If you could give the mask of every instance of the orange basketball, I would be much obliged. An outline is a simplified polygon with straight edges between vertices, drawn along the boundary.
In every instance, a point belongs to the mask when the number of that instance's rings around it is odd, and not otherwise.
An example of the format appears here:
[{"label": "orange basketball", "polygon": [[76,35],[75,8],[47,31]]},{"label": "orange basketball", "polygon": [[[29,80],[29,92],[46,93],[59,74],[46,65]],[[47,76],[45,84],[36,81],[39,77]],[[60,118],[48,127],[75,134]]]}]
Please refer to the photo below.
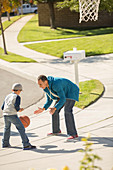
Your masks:
[{"label": "orange basketball", "polygon": [[30,122],[30,120],[28,116],[24,115],[22,116],[19,117],[19,118],[24,126],[25,128],[29,126]]}]

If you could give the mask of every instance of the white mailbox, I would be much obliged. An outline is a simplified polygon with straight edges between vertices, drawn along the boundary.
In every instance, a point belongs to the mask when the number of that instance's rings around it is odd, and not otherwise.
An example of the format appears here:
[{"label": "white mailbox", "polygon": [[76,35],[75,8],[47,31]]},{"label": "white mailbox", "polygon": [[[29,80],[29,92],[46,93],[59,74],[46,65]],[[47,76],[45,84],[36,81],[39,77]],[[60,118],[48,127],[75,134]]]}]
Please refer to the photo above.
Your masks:
[{"label": "white mailbox", "polygon": [[79,86],[78,70],[78,62],[83,59],[85,58],[85,50],[78,50],[75,48],[73,48],[73,51],[70,51],[64,52],[64,60],[68,61],[67,60],[74,62],[75,68],[75,83]]},{"label": "white mailbox", "polygon": [[80,61],[80,60],[85,58],[85,50],[79,50],[77,51],[75,47],[73,50],[74,51],[70,51],[64,52],[64,60],[69,60],[76,61]]}]

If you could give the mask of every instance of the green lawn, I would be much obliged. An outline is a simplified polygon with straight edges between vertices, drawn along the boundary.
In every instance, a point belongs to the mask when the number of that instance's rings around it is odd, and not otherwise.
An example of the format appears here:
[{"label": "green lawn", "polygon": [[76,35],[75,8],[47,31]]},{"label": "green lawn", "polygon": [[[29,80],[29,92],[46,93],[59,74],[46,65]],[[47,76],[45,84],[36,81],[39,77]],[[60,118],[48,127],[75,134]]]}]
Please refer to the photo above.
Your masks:
[{"label": "green lawn", "polygon": [[69,50],[73,50],[73,47],[76,47],[78,51],[79,50],[85,50],[86,54],[86,56],[97,55],[112,53],[113,53],[113,34],[105,34],[107,35],[102,35],[86,37],[77,39],[74,39],[62,41],[56,41],[52,42],[38,43],[34,44],[26,45],[25,46],[36,51],[47,54],[58,57],[62,58],[64,52]]},{"label": "green lawn", "polygon": [[15,53],[8,52],[8,55],[5,55],[2,48],[0,48],[0,59],[10,62],[37,62],[35,60],[25,57],[19,55],[13,54]]},{"label": "green lawn", "polygon": [[37,41],[40,40],[48,40],[52,39],[69,38],[75,37],[90,36],[97,35],[108,34],[113,33],[113,29],[112,27],[108,28],[91,29],[88,30],[84,29],[86,30],[81,29],[83,30],[72,29],[60,28],[59,27],[56,29],[50,29],[50,27],[46,26],[38,26],[38,15],[35,15],[23,28],[20,32],[18,36],[18,41],[21,42]]},{"label": "green lawn", "polygon": [[94,80],[92,80],[81,82],[79,84],[81,94],[79,96],[79,102],[76,102],[75,106],[80,108],[83,109],[93,103],[99,98],[100,98],[104,91],[104,87],[102,83],[98,80],[92,79]]}]

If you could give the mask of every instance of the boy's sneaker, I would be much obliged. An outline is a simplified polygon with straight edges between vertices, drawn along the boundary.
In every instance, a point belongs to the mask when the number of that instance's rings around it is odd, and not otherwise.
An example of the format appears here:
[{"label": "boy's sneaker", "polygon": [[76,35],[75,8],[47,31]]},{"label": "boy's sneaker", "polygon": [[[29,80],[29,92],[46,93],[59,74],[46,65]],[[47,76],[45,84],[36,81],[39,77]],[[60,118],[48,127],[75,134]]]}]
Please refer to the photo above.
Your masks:
[{"label": "boy's sneaker", "polygon": [[78,133],[77,135],[71,136],[70,135],[67,139],[67,141],[75,140],[74,139],[78,138]]},{"label": "boy's sneaker", "polygon": [[47,136],[52,136],[61,134],[61,130],[57,133],[48,133]]},{"label": "boy's sneaker", "polygon": [[30,145],[22,148],[24,149],[22,150],[29,150],[37,148],[35,147],[37,146]]},{"label": "boy's sneaker", "polygon": [[9,145],[3,145],[2,148],[10,148],[11,147],[10,143]]}]

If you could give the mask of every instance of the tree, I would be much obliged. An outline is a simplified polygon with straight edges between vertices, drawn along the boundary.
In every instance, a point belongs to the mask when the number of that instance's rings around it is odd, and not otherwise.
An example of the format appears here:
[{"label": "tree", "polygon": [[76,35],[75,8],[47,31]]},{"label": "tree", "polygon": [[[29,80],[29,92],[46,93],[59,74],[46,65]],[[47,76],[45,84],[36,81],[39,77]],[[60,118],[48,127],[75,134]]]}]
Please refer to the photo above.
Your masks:
[{"label": "tree", "polygon": [[10,9],[11,9],[10,13],[13,9],[13,11],[18,12],[17,8],[21,5],[21,1],[23,0],[9,0],[10,4]]},{"label": "tree", "polygon": [[48,3],[50,11],[50,23],[51,29],[56,29],[55,22],[55,18],[54,5],[54,0],[48,0]]},{"label": "tree", "polygon": [[100,3],[100,11],[106,11],[110,13],[113,12],[113,0],[101,0]]},{"label": "tree", "polygon": [[61,9],[65,8],[69,8],[71,11],[76,10],[74,11],[79,12],[79,0],[65,0],[62,2],[57,2],[57,8]]},{"label": "tree", "polygon": [[60,1],[58,0],[37,0],[37,2],[41,3],[45,2],[43,3],[48,3],[50,12],[50,26],[52,29],[56,29],[55,22],[55,16],[54,7],[54,3]]},{"label": "tree", "polygon": [[10,21],[10,13],[13,9],[14,12],[18,12],[17,8],[21,5],[21,0],[8,0],[9,2],[9,10],[7,12],[8,21]]},{"label": "tree", "polygon": [[5,39],[3,27],[1,17],[3,12],[7,11],[8,13],[10,10],[10,5],[8,0],[0,0],[0,23],[2,34],[3,41],[4,51],[5,54],[8,54],[6,48]]},{"label": "tree", "polygon": [[[18,6],[20,1],[18,0],[0,0],[0,23],[2,34],[3,41],[4,51],[5,54],[8,54],[6,48],[5,38],[4,33],[2,22],[1,17],[3,12],[7,12],[8,13],[8,17],[10,17],[9,14],[13,8],[17,7]],[[8,20],[10,20],[9,18]]]},{"label": "tree", "polygon": [[[61,9],[65,8],[69,8],[71,11],[74,10],[77,12],[79,12],[79,0],[65,0],[62,2],[57,2],[57,8]],[[99,9],[101,11],[113,12],[113,0],[100,0],[100,4]]]}]

